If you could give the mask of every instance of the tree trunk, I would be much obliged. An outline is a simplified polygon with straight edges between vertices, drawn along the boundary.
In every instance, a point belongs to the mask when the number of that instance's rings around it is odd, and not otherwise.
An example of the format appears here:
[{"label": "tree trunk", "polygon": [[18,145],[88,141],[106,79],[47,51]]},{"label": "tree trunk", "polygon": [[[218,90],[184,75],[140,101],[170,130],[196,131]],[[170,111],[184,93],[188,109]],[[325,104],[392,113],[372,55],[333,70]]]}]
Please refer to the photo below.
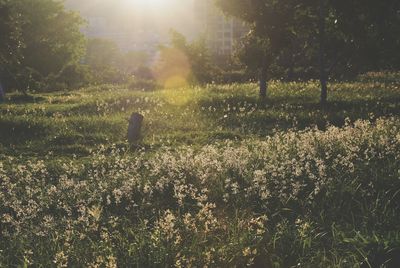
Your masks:
[{"label": "tree trunk", "polygon": [[294,81],[294,62],[295,62],[294,58],[294,54],[293,50],[294,51],[293,47],[290,48],[289,63],[289,68],[287,76],[289,82],[290,81]]},{"label": "tree trunk", "polygon": [[260,97],[264,99],[266,98],[267,94],[267,86],[268,88],[267,79],[267,60],[265,55],[263,58],[262,67],[260,71],[260,92]]},{"label": "tree trunk", "polygon": [[319,24],[319,63],[320,75],[321,93],[321,97],[320,101],[321,105],[325,105],[327,102],[328,89],[327,88],[327,79],[325,57],[325,21],[326,17],[325,12],[325,0],[320,0]]},{"label": "tree trunk", "polygon": [[5,92],[2,86],[1,81],[0,84],[0,103],[4,102],[5,100]]}]

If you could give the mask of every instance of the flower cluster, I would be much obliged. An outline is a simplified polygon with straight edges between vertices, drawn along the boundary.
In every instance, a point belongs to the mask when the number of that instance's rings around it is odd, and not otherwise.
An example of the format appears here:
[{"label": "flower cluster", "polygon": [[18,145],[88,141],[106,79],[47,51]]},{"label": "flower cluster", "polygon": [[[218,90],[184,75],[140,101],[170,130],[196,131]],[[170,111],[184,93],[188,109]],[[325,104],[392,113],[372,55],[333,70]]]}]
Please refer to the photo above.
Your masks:
[{"label": "flower cluster", "polygon": [[[312,213],[314,208],[342,188],[349,184],[357,185],[353,198],[364,198],[377,195],[381,189],[392,189],[399,186],[398,180],[400,160],[400,123],[397,119],[387,118],[371,123],[367,121],[348,122],[344,128],[330,127],[325,132],[315,129],[300,131],[279,132],[262,140],[248,140],[238,143],[226,141],[206,146],[198,150],[188,147],[165,149],[150,156],[143,152],[131,155],[120,149],[101,148],[84,162],[74,159],[67,161],[58,160],[58,169],[50,169],[44,161],[17,164],[19,159],[7,158],[0,163],[0,266],[8,266],[12,264],[38,264],[45,265],[44,256],[48,256],[49,266],[55,264],[60,267],[85,265],[92,267],[112,267],[136,264],[145,266],[164,264],[180,267],[197,266],[208,266],[253,265],[267,250],[276,216],[289,206],[296,208],[304,214]],[[308,236],[311,232],[312,224],[295,216],[292,223],[298,227],[299,236]]]}]

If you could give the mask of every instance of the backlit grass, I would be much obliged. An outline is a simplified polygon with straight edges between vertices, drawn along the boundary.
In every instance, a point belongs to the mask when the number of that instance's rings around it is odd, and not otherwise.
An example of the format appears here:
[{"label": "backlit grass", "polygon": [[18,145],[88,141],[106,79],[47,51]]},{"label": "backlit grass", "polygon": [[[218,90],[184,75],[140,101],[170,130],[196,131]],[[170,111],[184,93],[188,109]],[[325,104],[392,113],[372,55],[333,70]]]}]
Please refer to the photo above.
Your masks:
[{"label": "backlit grass", "polygon": [[[6,103],[0,105],[0,267],[245,267],[398,267],[400,263],[400,130],[400,87],[395,75],[370,74],[357,81],[331,83],[330,104],[322,108],[318,103],[318,84],[312,81],[291,83],[271,82],[268,99],[259,100],[256,84],[215,85],[150,92],[137,92],[114,86],[92,87],[70,92],[24,95],[10,94]],[[127,120],[132,112],[141,112],[145,117],[142,141],[135,147],[126,143]]]}]

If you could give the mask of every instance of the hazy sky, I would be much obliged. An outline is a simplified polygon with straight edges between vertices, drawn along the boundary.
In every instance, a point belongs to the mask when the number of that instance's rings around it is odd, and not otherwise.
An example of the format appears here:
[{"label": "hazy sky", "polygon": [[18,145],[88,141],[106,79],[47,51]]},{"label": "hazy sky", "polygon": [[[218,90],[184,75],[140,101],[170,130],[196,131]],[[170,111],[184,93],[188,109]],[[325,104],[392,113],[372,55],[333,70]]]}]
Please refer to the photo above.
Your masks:
[{"label": "hazy sky", "polygon": [[66,6],[74,10],[79,11],[84,18],[101,17],[107,19],[107,26],[125,31],[152,30],[157,29],[160,33],[165,32],[172,28],[177,30],[183,33],[189,37],[193,37],[198,30],[193,5],[193,0],[84,0],[66,0]]}]

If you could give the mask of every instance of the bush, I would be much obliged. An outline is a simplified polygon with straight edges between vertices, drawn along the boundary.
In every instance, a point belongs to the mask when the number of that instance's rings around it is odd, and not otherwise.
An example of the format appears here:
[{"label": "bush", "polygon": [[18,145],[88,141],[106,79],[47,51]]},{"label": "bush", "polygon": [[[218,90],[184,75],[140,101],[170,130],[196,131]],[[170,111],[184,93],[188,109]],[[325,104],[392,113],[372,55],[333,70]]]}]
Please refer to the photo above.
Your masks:
[{"label": "bush", "polygon": [[56,80],[59,83],[63,83],[65,84],[67,88],[78,88],[87,85],[93,80],[92,75],[88,66],[87,65],[75,64],[71,64],[67,66],[57,75]]}]

